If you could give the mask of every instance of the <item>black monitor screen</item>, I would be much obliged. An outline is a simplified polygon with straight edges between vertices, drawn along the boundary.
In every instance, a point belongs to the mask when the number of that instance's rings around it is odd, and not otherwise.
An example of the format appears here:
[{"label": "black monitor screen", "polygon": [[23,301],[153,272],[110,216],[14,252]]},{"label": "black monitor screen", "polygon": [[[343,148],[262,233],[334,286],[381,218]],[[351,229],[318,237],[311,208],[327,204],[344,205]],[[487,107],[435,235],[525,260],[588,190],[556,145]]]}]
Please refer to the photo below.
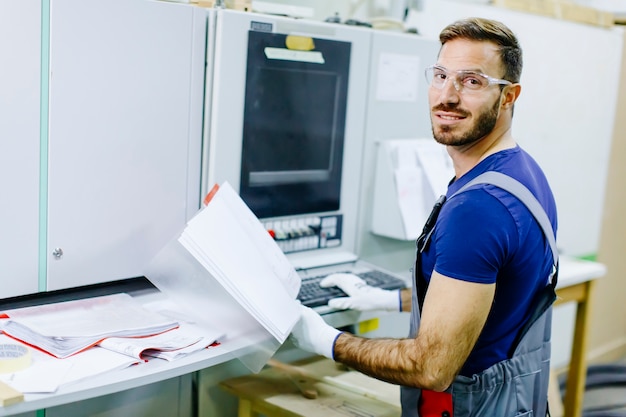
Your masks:
[{"label": "black monitor screen", "polygon": [[[346,42],[314,39],[316,61],[311,63],[307,54],[294,53],[285,48],[286,35],[249,31],[249,39],[243,137],[241,181],[240,195],[259,218],[332,211],[340,209],[341,170],[344,135],[350,50],[350,44]],[[282,58],[268,58],[267,48],[277,48],[288,53],[278,55]]]}]

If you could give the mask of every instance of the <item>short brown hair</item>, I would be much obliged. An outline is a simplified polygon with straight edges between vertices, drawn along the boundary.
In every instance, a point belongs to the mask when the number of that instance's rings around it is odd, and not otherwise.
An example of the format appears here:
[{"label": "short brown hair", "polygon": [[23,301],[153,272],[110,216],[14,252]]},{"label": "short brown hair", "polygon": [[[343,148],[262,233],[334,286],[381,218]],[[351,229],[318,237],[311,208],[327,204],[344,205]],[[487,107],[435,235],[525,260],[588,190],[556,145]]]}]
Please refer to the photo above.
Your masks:
[{"label": "short brown hair", "polygon": [[483,41],[491,42],[497,45],[500,52],[501,60],[505,70],[504,79],[516,83],[520,81],[521,73],[523,64],[521,47],[514,33],[505,25],[498,21],[482,18],[473,17],[457,21],[449,25],[442,30],[439,37],[442,46],[447,42],[458,38],[470,40]]}]

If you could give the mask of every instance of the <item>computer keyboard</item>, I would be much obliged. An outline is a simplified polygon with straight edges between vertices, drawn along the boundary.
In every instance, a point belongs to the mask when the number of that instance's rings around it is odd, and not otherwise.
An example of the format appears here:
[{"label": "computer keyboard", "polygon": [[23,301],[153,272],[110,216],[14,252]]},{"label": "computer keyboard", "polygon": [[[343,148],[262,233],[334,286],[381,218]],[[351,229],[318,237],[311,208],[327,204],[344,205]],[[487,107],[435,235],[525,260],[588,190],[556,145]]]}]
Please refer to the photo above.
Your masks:
[{"label": "computer keyboard", "polygon": [[[319,282],[329,274],[319,275],[320,276],[303,277],[300,291],[297,297],[303,305],[310,307],[316,307],[326,305],[329,299],[348,296],[342,290],[337,287],[321,288]],[[355,273],[360,277],[369,285],[389,290],[404,288],[407,284],[401,279],[378,270],[367,270],[369,271]],[[343,271],[341,272],[354,273],[350,271]]]}]

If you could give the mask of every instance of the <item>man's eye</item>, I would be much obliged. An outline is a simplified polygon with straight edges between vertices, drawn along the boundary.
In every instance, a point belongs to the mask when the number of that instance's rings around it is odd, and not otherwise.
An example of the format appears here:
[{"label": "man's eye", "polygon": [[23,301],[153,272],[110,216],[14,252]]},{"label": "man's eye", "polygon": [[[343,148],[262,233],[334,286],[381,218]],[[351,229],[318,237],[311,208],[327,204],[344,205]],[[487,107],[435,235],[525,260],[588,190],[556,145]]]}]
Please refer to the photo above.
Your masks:
[{"label": "man's eye", "polygon": [[473,76],[465,76],[463,79],[463,84],[467,86],[477,88],[475,87],[480,87],[484,85],[484,81],[479,77]]}]

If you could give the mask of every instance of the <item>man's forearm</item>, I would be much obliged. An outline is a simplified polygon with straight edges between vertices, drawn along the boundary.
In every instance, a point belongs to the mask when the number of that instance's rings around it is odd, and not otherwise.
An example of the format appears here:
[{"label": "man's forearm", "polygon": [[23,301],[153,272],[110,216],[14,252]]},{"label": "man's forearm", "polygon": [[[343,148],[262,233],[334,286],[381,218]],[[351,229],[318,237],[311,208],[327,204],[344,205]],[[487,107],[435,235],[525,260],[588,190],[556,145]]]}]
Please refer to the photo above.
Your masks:
[{"label": "man's forearm", "polygon": [[344,333],[337,338],[334,348],[334,359],[365,374],[381,380],[395,384],[443,391],[450,385],[455,375],[455,371],[443,369],[439,367],[429,367],[424,353],[428,351],[420,347],[417,339],[367,339]]}]

